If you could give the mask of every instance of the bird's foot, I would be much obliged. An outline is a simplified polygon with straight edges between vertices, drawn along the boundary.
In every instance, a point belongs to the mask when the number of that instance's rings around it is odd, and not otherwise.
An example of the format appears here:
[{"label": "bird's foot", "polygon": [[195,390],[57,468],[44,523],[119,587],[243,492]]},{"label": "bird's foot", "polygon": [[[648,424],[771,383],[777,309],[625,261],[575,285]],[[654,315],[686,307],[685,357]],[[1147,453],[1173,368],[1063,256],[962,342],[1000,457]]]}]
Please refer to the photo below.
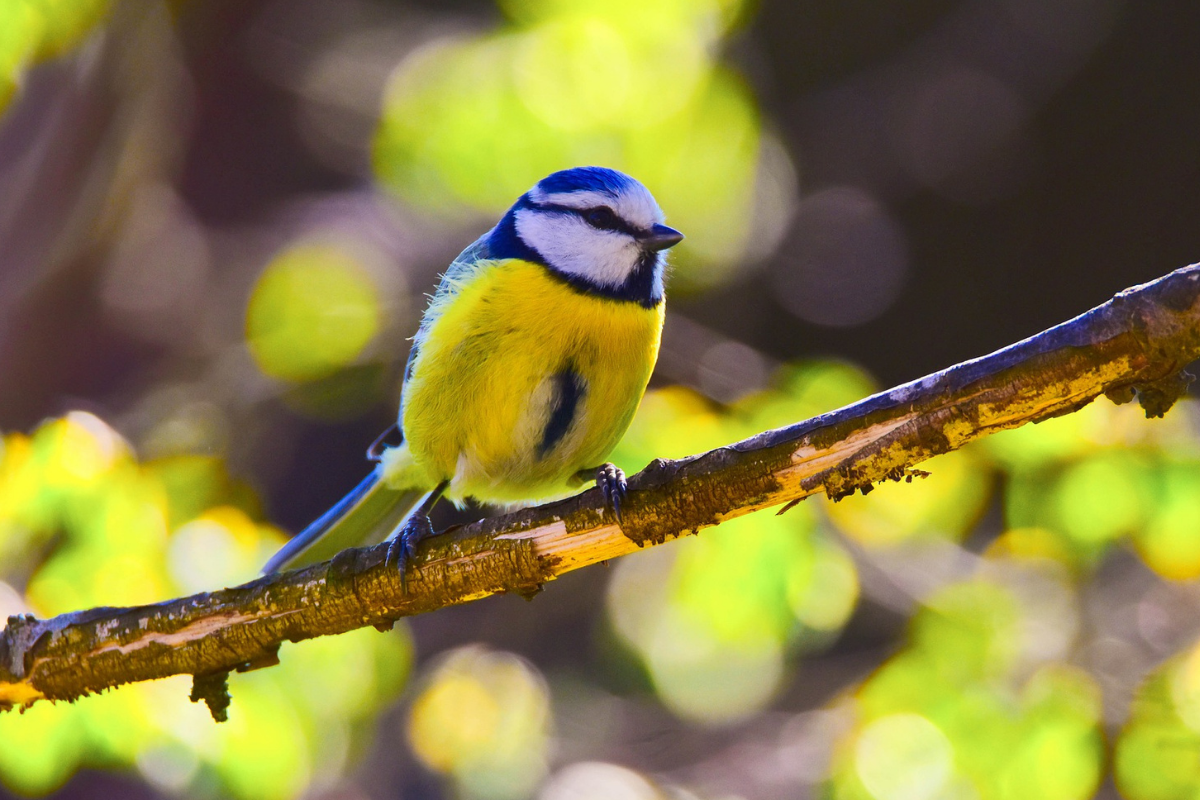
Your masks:
[{"label": "bird's foot", "polygon": [[625,473],[612,463],[605,463],[596,470],[596,483],[605,499],[606,503],[613,511],[618,523],[622,522],[621,511],[621,504],[627,493],[627,483]]},{"label": "bird's foot", "polygon": [[414,556],[419,542],[435,533],[430,518],[428,514],[419,511],[408,517],[401,528],[390,541],[386,557],[386,563],[398,571],[401,575],[402,589],[406,591],[406,571],[407,561]]}]

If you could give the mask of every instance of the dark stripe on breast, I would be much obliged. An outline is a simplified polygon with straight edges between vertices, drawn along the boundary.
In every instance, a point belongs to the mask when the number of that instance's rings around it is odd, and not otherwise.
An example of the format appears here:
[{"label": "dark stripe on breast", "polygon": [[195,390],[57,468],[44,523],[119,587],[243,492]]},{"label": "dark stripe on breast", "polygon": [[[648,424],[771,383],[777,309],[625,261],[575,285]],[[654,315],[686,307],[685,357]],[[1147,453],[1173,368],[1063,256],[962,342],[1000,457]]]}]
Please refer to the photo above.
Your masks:
[{"label": "dark stripe on breast", "polygon": [[552,389],[549,418],[544,429],[542,439],[537,449],[538,458],[544,458],[567,433],[576,416],[578,405],[585,391],[585,385],[581,376],[576,373],[573,367],[569,366],[551,377]]}]

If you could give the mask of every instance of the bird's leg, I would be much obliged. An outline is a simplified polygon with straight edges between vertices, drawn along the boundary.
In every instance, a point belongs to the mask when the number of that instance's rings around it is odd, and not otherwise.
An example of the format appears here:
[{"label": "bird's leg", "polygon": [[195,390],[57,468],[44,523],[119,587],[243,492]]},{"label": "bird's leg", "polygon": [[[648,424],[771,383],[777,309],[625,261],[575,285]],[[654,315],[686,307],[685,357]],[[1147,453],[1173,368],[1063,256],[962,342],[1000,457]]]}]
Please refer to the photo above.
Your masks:
[{"label": "bird's leg", "polygon": [[596,468],[586,469],[576,473],[572,480],[581,484],[594,477],[595,482],[601,491],[606,503],[613,511],[619,524],[622,520],[620,508],[627,492],[627,483],[625,473],[609,461]]},{"label": "bird's leg", "polygon": [[429,515],[431,510],[449,486],[450,480],[443,480],[405,520],[403,524],[390,541],[385,561],[400,572],[402,581],[402,588],[406,588],[405,569],[405,562],[415,554],[416,547],[419,542],[435,533]]}]

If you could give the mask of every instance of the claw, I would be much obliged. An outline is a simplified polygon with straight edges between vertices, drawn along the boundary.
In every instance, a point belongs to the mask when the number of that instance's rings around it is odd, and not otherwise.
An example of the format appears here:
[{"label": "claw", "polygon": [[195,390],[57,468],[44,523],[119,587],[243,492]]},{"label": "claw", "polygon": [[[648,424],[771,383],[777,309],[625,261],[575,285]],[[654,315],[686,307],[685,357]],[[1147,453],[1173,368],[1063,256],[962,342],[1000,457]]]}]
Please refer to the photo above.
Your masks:
[{"label": "claw", "polygon": [[606,463],[597,469],[596,482],[601,491],[607,505],[611,507],[618,523],[622,523],[621,504],[627,493],[627,482],[624,472],[611,463]]},{"label": "claw", "polygon": [[411,513],[391,539],[384,562],[400,571],[402,591],[406,592],[406,559],[412,558],[419,542],[435,533],[429,516],[431,510],[449,486],[451,480],[445,479],[431,491],[416,509]]},{"label": "claw", "polygon": [[418,512],[409,517],[402,527],[390,541],[386,557],[386,563],[400,572],[402,591],[406,591],[406,562],[415,555],[416,548],[420,541],[434,534],[432,524],[427,513]]}]

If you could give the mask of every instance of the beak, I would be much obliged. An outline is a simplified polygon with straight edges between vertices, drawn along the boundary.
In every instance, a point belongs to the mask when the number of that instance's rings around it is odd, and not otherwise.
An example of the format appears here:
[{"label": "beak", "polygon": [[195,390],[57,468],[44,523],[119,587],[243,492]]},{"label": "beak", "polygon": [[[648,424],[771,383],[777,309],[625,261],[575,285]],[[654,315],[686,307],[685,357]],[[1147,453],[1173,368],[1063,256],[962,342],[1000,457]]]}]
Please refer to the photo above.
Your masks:
[{"label": "beak", "polygon": [[655,252],[667,249],[677,244],[684,239],[684,235],[678,231],[665,225],[656,224],[649,231],[638,236],[638,240],[644,249]]}]

